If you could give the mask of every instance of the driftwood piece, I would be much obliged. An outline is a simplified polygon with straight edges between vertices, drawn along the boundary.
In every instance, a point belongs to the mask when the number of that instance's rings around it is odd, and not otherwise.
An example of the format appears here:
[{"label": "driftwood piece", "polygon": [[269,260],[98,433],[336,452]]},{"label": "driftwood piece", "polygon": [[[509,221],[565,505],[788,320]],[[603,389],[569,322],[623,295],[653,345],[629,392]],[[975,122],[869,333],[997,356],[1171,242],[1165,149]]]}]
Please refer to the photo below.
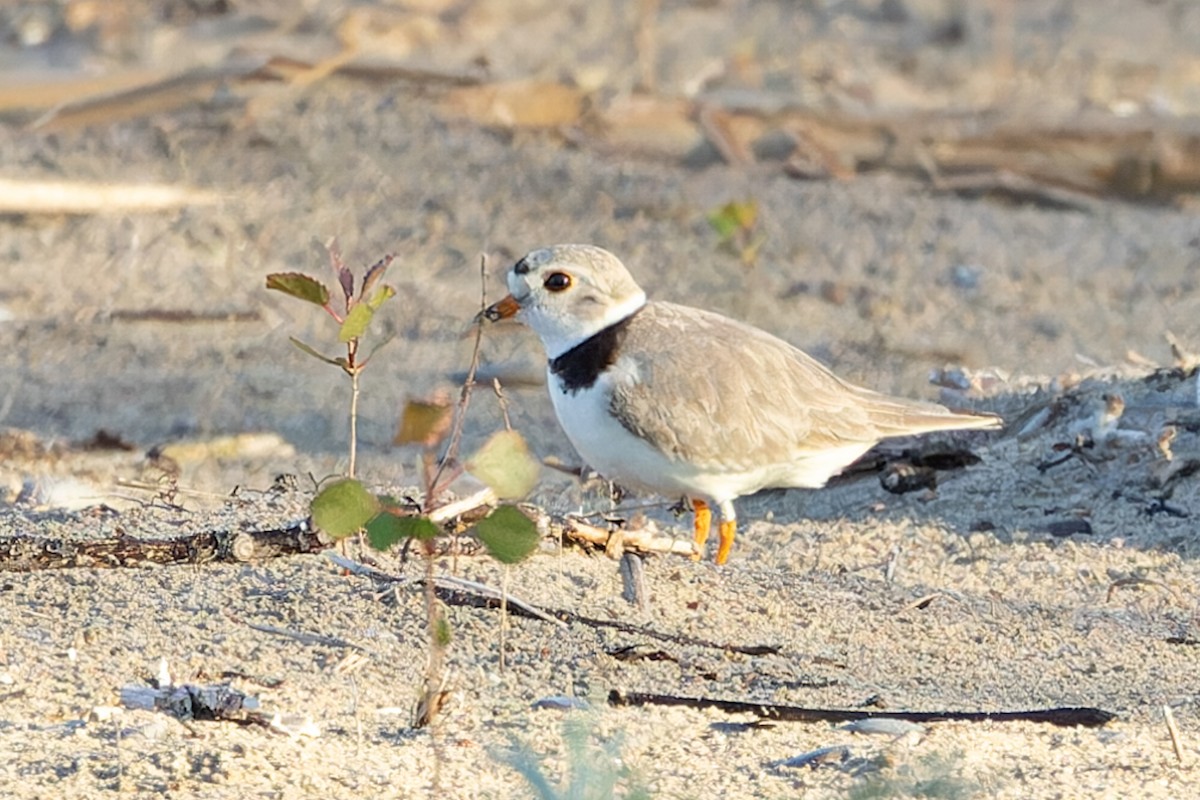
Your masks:
[{"label": "driftwood piece", "polygon": [[678,538],[641,530],[620,529],[616,531],[591,525],[573,517],[547,519],[551,533],[560,533],[566,539],[591,546],[595,546],[610,552],[614,537],[619,537],[619,546],[611,549],[615,558],[620,558],[627,551],[642,553],[664,553],[696,557],[700,554],[693,542],[686,538]]},{"label": "driftwood piece", "polygon": [[[1131,200],[1161,202],[1200,192],[1200,129],[1194,119],[1146,114],[1126,119],[1095,111],[1067,118],[1043,118],[1028,110],[999,106],[966,114],[946,109],[857,115],[814,107],[772,92],[710,92],[694,99],[643,94],[634,105],[623,100],[596,103],[588,114],[577,87],[554,82],[491,82],[478,70],[440,71],[350,46],[328,59],[313,61],[292,57],[283,43],[276,55],[236,56],[216,66],[191,69],[176,75],[148,74],[97,85],[88,77],[72,90],[57,83],[42,92],[0,85],[0,107],[44,107],[45,98],[66,99],[34,123],[35,128],[55,131],[174,111],[206,102],[218,89],[272,81],[301,89],[337,73],[361,80],[406,82],[443,89],[442,113],[501,128],[555,128],[581,144],[629,153],[648,151],[687,160],[704,141],[730,164],[747,165],[757,162],[765,143],[784,140],[792,145],[782,165],[789,174],[808,179],[849,178],[866,171],[887,170],[922,176],[940,190],[976,195],[983,193],[1059,207],[1091,209],[1095,197],[1114,196]],[[249,116],[255,105],[273,97],[268,93],[247,99]]]},{"label": "driftwood piece", "polygon": [[[859,115],[814,108],[770,92],[717,91],[690,101],[653,97],[644,98],[633,122],[647,129],[642,138],[654,143],[657,129],[680,125],[689,135],[676,135],[677,145],[662,154],[682,159],[692,157],[694,137],[702,137],[727,162],[736,166],[756,163],[762,145],[783,139],[792,145],[782,164],[785,172],[801,179],[847,179],[867,171],[886,170],[924,177],[937,189],[968,194],[995,194],[1054,207],[1094,209],[1097,196],[1114,196],[1132,200],[1164,201],[1200,191],[1200,129],[1192,119],[1151,116],[1120,118],[1104,113],[1082,113],[1067,119],[1040,118],[1035,113],[1002,106],[967,114],[948,110]],[[601,148],[638,150],[623,132],[630,108],[617,104],[597,109],[598,121],[575,138]],[[644,125],[643,116],[656,120],[657,126]]]},{"label": "driftwood piece", "polygon": [[745,107],[725,109],[729,115],[756,118],[762,134],[779,131],[794,137],[798,156],[826,166],[825,174],[836,177],[874,169],[887,169],[924,175],[954,191],[954,176],[1000,176],[992,183],[962,184],[964,191],[987,189],[1068,206],[1087,205],[1078,194],[1158,200],[1200,191],[1200,131],[1193,120],[1148,118],[1121,119],[1099,114],[1082,115],[1071,120],[1044,120],[1016,116],[1002,109],[968,117],[950,112],[935,114],[905,114],[874,118],[832,114],[800,107],[766,110]]},{"label": "driftwood piece", "polygon": [[180,208],[217,204],[222,198],[217,192],[187,186],[149,183],[102,183],[58,180],[5,178],[0,176],[0,215],[31,214],[123,214],[131,212],[173,211]]},{"label": "driftwood piece", "polygon": [[[27,534],[0,535],[0,572],[22,572],[53,569],[134,567],[152,565],[223,563],[240,563],[296,554],[321,552],[333,544],[305,520],[284,528],[246,531],[208,531],[166,539],[134,536],[123,534],[106,539],[72,540]],[[621,531],[623,550],[645,553],[656,552],[693,556],[696,550],[690,541],[639,531]],[[559,536],[591,546],[605,547],[613,535],[613,531],[592,526],[572,518],[552,518],[543,515],[544,527],[552,537]],[[484,490],[431,512],[429,516],[436,524],[447,525],[458,519],[469,520],[485,515],[496,500],[489,490]],[[447,553],[460,537],[445,537]]]},{"label": "driftwood piece", "polygon": [[286,528],[258,531],[223,531],[207,532],[167,539],[145,538],[123,534],[107,539],[74,541],[26,534],[0,536],[0,571],[21,572],[51,569],[132,567],[154,565],[251,562],[286,555],[317,552],[328,548],[332,544],[306,522],[300,522]]},{"label": "driftwood piece", "polygon": [[681,706],[699,709],[713,708],[730,713],[752,714],[766,720],[804,722],[844,722],[879,719],[924,723],[948,721],[991,722],[1023,721],[1069,727],[1075,726],[1100,727],[1116,718],[1116,714],[1099,708],[1081,707],[1063,707],[1015,711],[950,711],[928,712],[886,711],[855,709],[822,709],[727,700],[702,697],[687,697],[612,690],[609,695],[609,703],[614,706],[640,706],[644,705]]},{"label": "driftwood piece", "polygon": [[200,685],[190,684],[168,685],[157,688],[149,686],[127,685],[120,689],[121,704],[124,708],[161,711],[186,724],[195,721],[230,722],[238,725],[259,727],[291,736],[320,736],[320,729],[309,717],[295,714],[268,714],[262,711],[257,698],[234,688],[229,682],[216,684]]},{"label": "driftwood piece", "polygon": [[101,86],[99,92],[88,92],[89,84],[84,84],[76,96],[71,96],[36,120],[30,127],[45,131],[57,131],[144,117],[152,114],[173,111],[205,100],[227,81],[246,78],[262,71],[268,59],[261,57],[233,58],[215,67],[194,68],[175,75],[155,76],[143,84],[130,85]]},{"label": "driftwood piece", "polygon": [[136,685],[122,686],[120,693],[122,706],[132,709],[155,710],[162,711],[182,721],[228,721],[243,725],[266,725],[270,723],[262,717],[257,699],[235,689],[228,683],[206,685],[186,684],[159,688]]}]

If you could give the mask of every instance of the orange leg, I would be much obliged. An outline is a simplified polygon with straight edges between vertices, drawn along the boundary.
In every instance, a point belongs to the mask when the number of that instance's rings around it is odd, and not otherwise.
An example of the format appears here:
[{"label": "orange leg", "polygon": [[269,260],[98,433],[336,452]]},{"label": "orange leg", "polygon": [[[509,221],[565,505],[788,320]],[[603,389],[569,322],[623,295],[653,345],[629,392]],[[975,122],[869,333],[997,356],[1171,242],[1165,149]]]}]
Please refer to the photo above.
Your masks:
[{"label": "orange leg", "polygon": [[734,542],[736,529],[736,521],[732,520],[722,521],[719,526],[719,546],[716,558],[716,564],[721,565],[725,564],[728,558]]},{"label": "orange leg", "polygon": [[704,547],[710,531],[712,512],[704,501],[697,499],[692,499],[694,515],[694,539],[698,551],[694,558],[698,560],[703,557]]}]

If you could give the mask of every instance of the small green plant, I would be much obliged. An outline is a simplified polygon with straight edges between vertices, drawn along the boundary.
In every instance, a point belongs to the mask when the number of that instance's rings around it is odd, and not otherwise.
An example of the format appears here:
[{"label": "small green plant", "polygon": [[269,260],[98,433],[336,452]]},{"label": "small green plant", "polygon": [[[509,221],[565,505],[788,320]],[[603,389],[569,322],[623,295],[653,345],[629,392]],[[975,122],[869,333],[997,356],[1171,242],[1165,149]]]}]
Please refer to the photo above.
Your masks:
[{"label": "small green plant", "polygon": [[[478,363],[481,333],[478,329],[471,365],[456,408],[445,399],[408,402],[394,441],[399,444],[418,444],[422,449],[423,501],[417,509],[388,495],[373,493],[352,474],[325,484],[310,503],[313,524],[337,541],[364,531],[368,544],[381,552],[407,540],[416,544],[425,560],[425,598],[430,657],[414,723],[418,728],[433,721],[444,698],[442,668],[453,633],[435,593],[434,566],[437,549],[435,538],[444,531],[430,516],[441,505],[446,486],[465,470],[487,485],[498,500],[518,500],[535,486],[540,468],[520,434],[510,430],[499,431],[461,465],[456,457]],[[368,270],[358,296],[353,298],[353,279],[334,252],[334,268],[346,298],[346,315],[339,315],[329,308],[329,290],[313,279],[293,273],[268,276],[268,286],[323,307],[342,324],[340,337],[348,346],[347,358],[326,358],[298,340],[291,339],[301,349],[350,373],[357,397],[357,375],[367,362],[357,360],[358,341],[380,304],[395,293],[388,287],[374,288],[391,258],[385,259]],[[535,523],[513,504],[504,502],[475,524],[473,529],[491,555],[505,565],[505,582],[502,594],[502,612],[506,618],[508,568],[534,552],[540,539]],[[445,450],[439,459],[434,451],[445,442]],[[481,262],[481,277],[487,264]]]},{"label": "small green plant", "polygon": [[335,241],[327,245],[331,266],[342,296],[339,310],[334,308],[330,289],[323,283],[303,273],[273,273],[266,276],[266,288],[322,307],[339,326],[338,339],[346,348],[346,356],[326,356],[311,346],[293,337],[288,337],[295,346],[312,357],[341,369],[349,376],[351,385],[348,478],[356,475],[358,410],[360,391],[360,375],[376,352],[389,341],[390,337],[379,342],[364,359],[359,356],[362,339],[382,304],[395,295],[393,287],[379,284],[393,259],[393,255],[387,255],[366,270],[356,294],[354,273],[344,264]]},{"label": "small green plant", "polygon": [[981,787],[962,776],[962,752],[956,752],[948,754],[935,752],[922,756],[915,764],[892,766],[881,772],[872,774],[849,791],[850,800],[884,800],[892,798],[923,798],[927,800],[955,800],[979,796]]},{"label": "small green plant", "polygon": [[[314,524],[336,540],[364,531],[370,547],[383,552],[408,539],[418,544],[425,559],[426,606],[430,641],[430,657],[424,687],[414,723],[419,727],[430,722],[440,706],[442,691],[442,666],[452,633],[435,593],[434,561],[437,551],[434,540],[444,530],[429,517],[438,506],[444,471],[431,468],[433,442],[425,447],[425,500],[420,510],[409,509],[390,495],[373,495],[359,480],[343,479],[327,484],[314,498],[310,507]],[[540,464],[534,459],[520,434],[510,430],[496,433],[466,461],[466,470],[489,486],[500,500],[521,498],[532,489],[538,478]],[[505,565],[502,604],[500,658],[503,669],[504,633],[507,623],[507,587],[510,567],[528,557],[537,547],[540,537],[535,523],[515,505],[500,504],[471,528],[494,558]],[[450,469],[456,475],[462,468]],[[422,434],[417,440],[429,440]]]},{"label": "small green plant", "polygon": [[620,753],[621,739],[615,738],[599,746],[592,744],[593,728],[585,719],[572,716],[563,722],[563,736],[566,752],[567,772],[565,785],[555,786],[543,769],[536,754],[527,744],[519,744],[507,750],[494,753],[493,757],[517,771],[529,785],[535,796],[541,800],[609,800],[620,797],[630,800],[649,800],[651,794],[628,766],[623,763]]},{"label": "small green plant", "polygon": [[731,201],[709,213],[707,219],[710,225],[718,236],[718,248],[737,256],[745,268],[753,267],[757,261],[759,250],[766,236],[757,232],[759,207],[757,202],[753,200]]}]

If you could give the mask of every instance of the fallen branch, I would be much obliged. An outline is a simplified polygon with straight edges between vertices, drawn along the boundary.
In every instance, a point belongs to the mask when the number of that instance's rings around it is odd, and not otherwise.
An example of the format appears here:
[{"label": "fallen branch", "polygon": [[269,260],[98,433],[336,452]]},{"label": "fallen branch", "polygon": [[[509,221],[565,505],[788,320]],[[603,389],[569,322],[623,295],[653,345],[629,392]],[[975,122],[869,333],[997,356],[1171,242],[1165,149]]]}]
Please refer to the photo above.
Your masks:
[{"label": "fallen branch", "polygon": [[562,628],[567,627],[565,622],[527,602],[515,597],[510,593],[503,593],[499,590],[481,583],[451,576],[441,576],[434,579],[439,596],[465,592],[473,593],[477,596],[491,601],[490,607],[499,607],[505,598],[511,610],[520,610],[527,617],[554,624]]},{"label": "fallen branch", "polygon": [[972,712],[968,711],[917,712],[897,711],[877,711],[857,709],[821,709],[761,703],[722,700],[713,698],[674,696],[612,690],[609,695],[609,704],[615,706],[641,706],[645,705],[680,706],[698,709],[715,708],[724,712],[754,714],[760,718],[776,721],[811,722],[845,722],[870,719],[887,719],[923,723],[950,721],[984,722],[1002,722],[1023,721],[1069,727],[1073,726],[1100,727],[1116,718],[1116,714],[1098,708],[1080,707],[1066,707],[1017,711]]},{"label": "fallen branch", "polygon": [[158,688],[134,685],[123,686],[120,691],[121,703],[126,709],[159,710],[181,721],[225,721],[243,725],[255,725],[269,727],[269,720],[260,711],[257,699],[234,689],[230,683],[199,685],[188,684]]},{"label": "fallen branch", "polygon": [[[209,531],[168,539],[140,537],[124,534],[108,539],[79,541],[26,534],[0,536],[0,572],[22,572],[52,569],[138,567],[152,564],[163,565],[254,562],[276,557],[325,551],[332,546],[308,521],[301,521],[285,528],[254,531]],[[692,557],[697,553],[691,540],[636,530],[612,530],[593,526],[572,517],[555,518],[538,511],[549,535],[600,548],[607,548],[619,534],[621,552],[665,553]],[[490,489],[484,489],[469,496],[433,510],[428,517],[437,524],[446,526],[458,519],[470,520],[487,515],[496,500]],[[473,551],[454,548],[458,537],[445,537],[446,547],[434,551],[440,554],[453,551],[469,555]]]},{"label": "fallen branch", "polygon": [[[546,609],[532,613],[522,608],[512,608],[514,615],[562,624],[578,623],[589,627],[614,629],[624,633],[679,644],[750,655],[770,655],[779,652],[779,647],[772,645],[742,645],[714,642],[685,635],[662,632],[645,626],[633,625],[615,620],[592,618],[562,609]],[[480,594],[472,591],[437,585],[437,596],[448,605],[482,608],[500,608],[499,598]]]},{"label": "fallen branch", "polygon": [[154,710],[163,712],[185,724],[195,721],[231,722],[241,726],[257,726],[294,737],[301,736],[315,737],[320,735],[320,729],[310,718],[298,715],[268,714],[261,711],[258,699],[234,688],[227,682],[207,685],[184,684],[177,686],[168,685],[156,688],[148,686],[128,685],[121,687],[120,694],[122,706],[129,709]]},{"label": "fallen branch", "polygon": [[645,553],[665,553],[694,557],[699,554],[692,540],[673,537],[642,530],[633,530],[623,529],[619,531],[593,526],[573,517],[566,517],[561,519],[548,518],[548,526],[553,533],[560,533],[565,539],[599,547],[607,551],[613,538],[619,534],[620,538],[620,552],[615,554],[618,559],[623,552],[631,551]]},{"label": "fallen branch", "polygon": [[23,572],[51,569],[139,567],[153,564],[157,565],[253,562],[286,555],[319,552],[332,546],[310,525],[303,521],[285,528],[260,531],[215,531],[168,539],[144,538],[123,534],[109,539],[76,541],[25,534],[0,536],[0,571]]},{"label": "fallen branch", "polygon": [[[502,591],[485,584],[452,576],[439,576],[434,579],[435,589],[443,601],[449,604],[473,607],[499,607],[502,597]],[[325,555],[330,561],[352,573],[388,583],[402,583],[408,581],[405,577],[390,574],[376,568],[361,564],[330,550]],[[507,602],[523,616],[551,623],[566,628],[565,623],[542,611],[532,604],[508,593]]]}]

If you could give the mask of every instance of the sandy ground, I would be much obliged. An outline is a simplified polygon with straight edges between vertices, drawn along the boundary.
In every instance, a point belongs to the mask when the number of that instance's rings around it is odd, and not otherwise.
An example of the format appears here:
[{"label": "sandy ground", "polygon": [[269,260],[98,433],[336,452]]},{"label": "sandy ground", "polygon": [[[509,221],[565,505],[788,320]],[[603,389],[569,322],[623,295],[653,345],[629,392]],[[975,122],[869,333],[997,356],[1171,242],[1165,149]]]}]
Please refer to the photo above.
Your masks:
[{"label": "sandy ground", "polygon": [[[1188,797],[1200,791],[1198,492],[1200,402],[1194,370],[1151,371],[1175,363],[1164,335],[1200,349],[1200,244],[1195,204],[1138,205],[1101,198],[1087,211],[934,194],[918,179],[881,172],[842,181],[795,181],[774,164],[729,167],[711,154],[690,164],[574,144],[553,133],[499,131],[441,114],[437,87],[333,77],[300,92],[273,84],[235,86],[172,112],[47,134],[12,112],[0,127],[0,163],[8,177],[187,184],[219,192],[221,203],[156,214],[12,215],[0,219],[0,425],[19,431],[2,437],[0,535],[155,536],[282,525],[305,516],[309,481],[344,469],[346,390],[338,374],[289,347],[289,334],[323,346],[332,338],[320,313],[263,290],[266,272],[324,269],[320,243],[335,234],[353,265],[396,253],[383,327],[397,336],[364,377],[362,474],[381,489],[414,485],[417,453],[389,445],[404,400],[455,389],[470,356],[469,321],[479,304],[478,258],[488,255],[492,297],[510,260],[543,243],[588,240],[618,252],[653,296],[713,308],[764,327],[819,356],[848,378],[888,391],[934,398],[930,370],[961,365],[983,372],[986,390],[951,399],[1001,411],[1011,423],[1003,433],[965,440],[982,463],[943,475],[937,492],[892,496],[870,475],[816,493],[769,493],[740,503],[743,532],[726,568],[658,555],[645,560],[651,602],[640,610],[625,601],[615,561],[554,544],[512,573],[512,592],[534,603],[717,642],[778,647],[762,657],[587,627],[514,620],[501,673],[496,612],[453,607],[447,705],[436,741],[409,723],[426,657],[422,595],[408,584],[388,593],[314,555],[248,565],[7,573],[0,582],[0,795],[15,797],[427,797],[528,797],[533,791],[503,755],[515,746],[565,783],[569,727],[583,725],[592,759],[621,776],[618,796],[644,789],[655,797]],[[973,107],[994,65],[990,3],[860,3],[820,9],[767,3],[664,3],[658,18],[657,92],[670,96],[718,61],[738,80],[797,96],[816,90],[796,76],[820,73],[839,86],[910,87],[877,100]],[[1200,26],[1190,4],[1075,3],[1016,15],[1014,103],[1041,101],[1052,110],[1138,97],[1162,114],[1196,115],[1200,100],[1186,80]],[[499,77],[570,78],[618,94],[636,83],[633,13],[620,4],[479,3],[458,16],[442,8],[431,40],[408,45],[415,64],[465,68],[482,56]],[[797,722],[762,726],[717,711],[607,706],[612,688],[810,706],[970,712],[1095,705],[1119,716],[1099,730],[1018,723],[935,723],[898,739]],[[320,736],[295,736],[130,710],[106,720],[124,685],[146,685],[164,658],[177,681],[233,681],[269,711],[311,717]],[[497,328],[485,340],[484,367],[505,378],[511,419],[540,455],[576,463],[536,378],[542,357],[529,333]],[[131,29],[51,41],[78,68],[191,58],[126,20]],[[757,201],[762,248],[753,269],[718,249],[705,216],[726,201]],[[604,488],[548,473],[532,500],[553,513],[609,508]],[[160,480],[150,448],[199,442],[181,461],[179,506],[117,482]],[[495,399],[481,391],[472,404],[463,446],[470,449],[502,423]],[[804,751],[846,743],[849,755],[812,768],[782,764]],[[458,574],[497,585],[502,573],[486,559],[460,559]],[[664,651],[664,660],[620,661],[613,653],[629,645]],[[659,505],[641,522],[672,531],[687,527]],[[533,709],[547,696],[580,697],[586,710]],[[30,65],[43,53],[8,42],[4,63]],[[84,448],[100,430],[134,446],[131,451]],[[265,634],[253,624],[336,638],[341,644]],[[220,450],[219,437],[261,433],[257,446]],[[1178,719],[1183,761],[1173,751],[1162,708]],[[150,29],[206,23],[170,17],[168,3]],[[295,491],[269,492],[276,474],[300,475]],[[1122,395],[1125,413],[1106,419],[1104,393]],[[416,579],[420,567],[386,558],[383,567]],[[367,658],[355,671],[337,668],[352,653]],[[1169,460],[1158,439],[1173,425]],[[1080,434],[1096,446],[1070,453]]]}]

